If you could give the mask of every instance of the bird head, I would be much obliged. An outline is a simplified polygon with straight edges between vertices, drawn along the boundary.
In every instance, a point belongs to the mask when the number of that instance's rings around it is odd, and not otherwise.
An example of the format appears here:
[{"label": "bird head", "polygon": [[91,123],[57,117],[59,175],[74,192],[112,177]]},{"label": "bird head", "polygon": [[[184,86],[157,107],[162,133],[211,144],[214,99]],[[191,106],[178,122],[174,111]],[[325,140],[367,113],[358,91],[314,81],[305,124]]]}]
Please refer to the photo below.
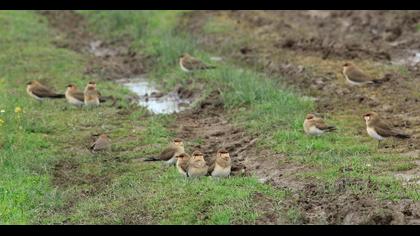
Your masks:
[{"label": "bird head", "polygon": [[348,68],[354,66],[354,64],[350,62],[347,62],[343,64],[343,68]]},{"label": "bird head", "polygon": [[184,54],[180,55],[179,59],[180,57],[180,59],[189,57],[191,56],[187,53],[182,53]]},{"label": "bird head", "polygon": [[315,115],[311,113],[309,113],[308,115],[307,113],[306,120],[311,120],[315,118]]},{"label": "bird head", "polygon": [[70,90],[75,90],[76,88],[77,87],[73,84],[69,84],[68,86],[67,84],[67,89]]},{"label": "bird head", "polygon": [[181,153],[175,157],[178,159],[184,159],[184,160],[189,158],[189,155],[186,153]]},{"label": "bird head", "polygon": [[27,81],[27,85],[33,85],[38,84],[40,83],[36,80],[32,80],[28,82]]},{"label": "bird head", "polygon": [[89,83],[88,81],[87,87],[92,87],[96,88],[96,82],[92,81],[90,81]]},{"label": "bird head", "polygon": [[183,146],[183,141],[181,139],[177,138],[176,137],[173,141],[173,142],[176,146],[183,147],[184,145]]},{"label": "bird head", "polygon": [[220,149],[219,151],[218,149],[217,156],[220,158],[226,161],[228,161],[230,159],[230,155],[228,151],[225,149]]},{"label": "bird head", "polygon": [[368,123],[369,123],[373,120],[375,120],[378,116],[379,115],[375,112],[367,112],[369,113],[365,113],[363,116],[364,120]]},{"label": "bird head", "polygon": [[197,150],[193,152],[192,157],[194,160],[199,159],[200,159],[204,160],[204,156],[202,152],[198,150]]}]

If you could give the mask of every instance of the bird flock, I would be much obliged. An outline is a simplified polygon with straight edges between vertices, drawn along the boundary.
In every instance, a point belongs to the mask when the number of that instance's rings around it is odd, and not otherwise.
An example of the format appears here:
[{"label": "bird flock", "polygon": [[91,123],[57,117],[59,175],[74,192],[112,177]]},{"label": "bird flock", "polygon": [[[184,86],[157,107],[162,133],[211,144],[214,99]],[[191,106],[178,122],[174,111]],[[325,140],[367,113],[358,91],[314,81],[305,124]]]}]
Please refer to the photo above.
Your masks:
[{"label": "bird flock", "polygon": [[[168,165],[175,165],[178,171],[182,176],[189,177],[213,176],[214,177],[227,177],[231,175],[231,158],[228,151],[222,147],[211,157],[205,157],[201,151],[196,150],[190,155],[185,152],[183,140],[176,138],[156,157],[149,157],[144,159],[144,161],[163,161]],[[39,101],[46,99],[54,99],[65,98],[69,104],[81,107],[95,107],[106,101],[110,97],[103,97],[96,87],[96,82],[90,81],[86,86],[83,92],[79,91],[74,84],[69,84],[64,94],[60,94],[55,92],[37,80],[34,80],[27,83],[27,94]],[[386,138],[393,137],[403,139],[410,138],[410,135],[396,129],[386,120],[380,117],[379,113],[373,112],[368,112],[362,115],[366,125],[367,134],[378,141],[378,147],[380,146],[380,142]],[[343,64],[342,72],[344,77],[349,84],[358,86],[366,84],[379,84],[385,81],[370,77],[353,63],[349,62]],[[322,118],[310,113],[306,117],[303,123],[303,129],[306,134],[310,136],[319,136],[328,132],[332,132],[337,130],[335,126],[326,124]],[[214,66],[210,66],[186,53],[179,57],[179,65],[182,71],[189,73],[199,70],[204,70],[217,68]],[[90,147],[92,153],[111,150],[111,141],[107,134],[101,134],[97,139]]]}]

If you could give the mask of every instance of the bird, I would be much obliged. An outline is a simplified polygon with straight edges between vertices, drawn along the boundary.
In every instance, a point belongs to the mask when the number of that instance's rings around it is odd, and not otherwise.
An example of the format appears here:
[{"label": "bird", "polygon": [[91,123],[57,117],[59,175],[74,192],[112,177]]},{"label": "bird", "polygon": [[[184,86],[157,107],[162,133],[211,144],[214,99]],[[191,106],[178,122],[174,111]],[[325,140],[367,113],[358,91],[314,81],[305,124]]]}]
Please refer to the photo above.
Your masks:
[{"label": "bird", "polygon": [[382,82],[382,80],[372,78],[360,69],[354,64],[350,62],[346,62],[343,66],[343,70],[342,72],[345,78],[349,84],[354,85],[372,84],[373,83],[378,84]]},{"label": "bird", "polygon": [[96,90],[96,83],[92,82],[89,82],[87,86],[85,87],[84,92],[84,102],[85,106],[96,106],[100,104],[100,99],[99,99],[101,95],[99,91]]},{"label": "bird", "polygon": [[171,165],[175,164],[177,160],[176,157],[178,155],[185,152],[184,149],[184,145],[182,140],[178,138],[175,138],[159,155],[158,157],[150,157],[145,159],[144,161],[165,161],[167,165]]},{"label": "bird", "polygon": [[195,151],[192,156],[188,164],[187,173],[188,177],[199,177],[207,175],[208,171],[208,166],[204,158],[203,154],[199,151]]},{"label": "bird", "polygon": [[107,134],[101,134],[98,138],[90,147],[91,151],[95,153],[95,152],[107,150],[108,152],[111,148],[111,141],[108,136]]},{"label": "bird", "polygon": [[203,62],[193,57],[187,53],[182,54],[179,59],[179,64],[182,70],[186,72],[189,72],[199,70],[213,69],[217,67],[213,66],[211,66],[207,65]]},{"label": "bird", "polygon": [[214,177],[227,177],[230,175],[231,171],[231,159],[229,153],[226,149],[221,149],[217,151],[216,158],[215,160],[209,168],[209,173]]},{"label": "bird", "polygon": [[308,135],[314,136],[318,136],[326,132],[330,132],[336,130],[336,127],[331,125],[326,125],[323,119],[319,117],[316,117],[314,114],[310,113],[311,114],[307,114],[306,119],[305,119],[303,124],[304,132]]},{"label": "bird", "polygon": [[380,145],[380,142],[386,138],[390,137],[394,137],[402,139],[406,139],[410,138],[410,135],[406,134],[401,131],[396,129],[387,121],[380,117],[378,113],[374,112],[368,112],[363,115],[363,117],[366,123],[366,128],[368,135],[377,140],[378,140],[378,149]]},{"label": "bird", "polygon": [[68,103],[78,106],[83,106],[84,104],[84,93],[77,90],[77,87],[73,84],[69,84],[65,93],[65,97]]},{"label": "bird", "polygon": [[187,170],[189,161],[191,157],[186,153],[181,153],[177,155],[176,158],[177,159],[176,166],[179,173],[184,176],[187,177]]},{"label": "bird", "polygon": [[[69,103],[75,105],[80,106],[84,105],[84,92],[80,92],[74,84],[69,84],[66,91],[65,96],[68,102]],[[100,98],[99,96],[99,102],[102,103],[107,101],[107,98],[101,96]],[[99,90],[98,93],[100,96]]]},{"label": "bird", "polygon": [[41,101],[45,99],[46,98],[56,99],[60,98],[64,98],[66,96],[63,94],[59,94],[53,91],[47,87],[36,80],[32,80],[27,83],[27,87],[26,90],[29,95],[39,101]]}]

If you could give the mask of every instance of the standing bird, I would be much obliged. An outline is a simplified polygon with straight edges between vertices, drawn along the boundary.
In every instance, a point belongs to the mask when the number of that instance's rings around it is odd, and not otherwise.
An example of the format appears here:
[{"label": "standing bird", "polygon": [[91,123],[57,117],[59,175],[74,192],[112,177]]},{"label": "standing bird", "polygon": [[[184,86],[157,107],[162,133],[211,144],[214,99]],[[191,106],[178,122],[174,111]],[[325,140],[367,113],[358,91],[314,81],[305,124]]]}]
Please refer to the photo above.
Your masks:
[{"label": "standing bird", "polygon": [[103,134],[101,134],[97,140],[92,144],[90,148],[94,153],[100,151],[105,151],[103,150],[109,151],[111,148],[111,141],[108,136],[109,135]]},{"label": "standing bird", "polygon": [[323,119],[319,117],[317,117],[313,114],[308,114],[305,119],[303,125],[304,130],[307,135],[318,136],[326,132],[330,132],[336,130],[336,126],[326,125]]},{"label": "standing bird", "polygon": [[201,61],[193,57],[187,53],[185,53],[180,57],[179,62],[179,64],[182,70],[186,72],[189,72],[199,70],[213,69],[217,67],[213,66],[209,66],[204,63]]},{"label": "standing bird", "polygon": [[57,98],[63,98],[66,96],[63,94],[58,94],[53,91],[47,87],[36,80],[33,80],[29,82],[28,81],[26,90],[29,95],[39,101],[41,101],[45,99],[46,98],[56,99]]},{"label": "standing bird", "polygon": [[406,139],[411,137],[408,135],[396,129],[389,123],[385,120],[380,117],[376,112],[369,112],[365,114],[364,113],[363,117],[366,123],[366,125],[367,133],[373,138],[377,140],[378,140],[378,148],[380,145],[380,141],[384,140],[386,138],[390,137],[394,137],[402,139]]},{"label": "standing bird", "polygon": [[84,104],[84,93],[79,91],[78,91],[76,86],[72,84],[69,84],[65,93],[65,97],[68,102],[69,103],[73,105],[79,106],[83,106]]},{"label": "standing bird", "polygon": [[227,177],[230,175],[231,171],[231,159],[228,151],[224,149],[219,149],[216,155],[216,159],[215,160],[209,168],[209,173],[214,177]]},{"label": "standing bird", "polygon": [[369,84],[373,83],[377,84],[382,82],[382,80],[374,79],[367,75],[367,74],[350,62],[346,62],[343,66],[343,70],[342,72],[348,83],[352,85],[361,85],[371,83]]},{"label": "standing bird", "polygon": [[84,102],[85,106],[96,106],[100,104],[100,96],[101,96],[100,92],[96,90],[96,83],[92,82],[89,82],[84,91]]},{"label": "standing bird", "polygon": [[184,145],[182,140],[177,138],[170,143],[168,147],[167,147],[160,153],[158,157],[150,157],[145,159],[144,161],[166,161],[167,165],[172,165],[176,163],[177,160],[176,157],[178,155],[185,152],[184,149]]},{"label": "standing bird", "polygon": [[179,173],[184,176],[187,177],[187,174],[188,164],[191,157],[186,153],[182,153],[176,156],[177,159],[176,166]]},{"label": "standing bird", "polygon": [[195,151],[197,152],[194,152],[188,164],[187,173],[188,177],[198,177],[205,176],[208,172],[208,166],[205,160],[203,154],[199,151]]}]

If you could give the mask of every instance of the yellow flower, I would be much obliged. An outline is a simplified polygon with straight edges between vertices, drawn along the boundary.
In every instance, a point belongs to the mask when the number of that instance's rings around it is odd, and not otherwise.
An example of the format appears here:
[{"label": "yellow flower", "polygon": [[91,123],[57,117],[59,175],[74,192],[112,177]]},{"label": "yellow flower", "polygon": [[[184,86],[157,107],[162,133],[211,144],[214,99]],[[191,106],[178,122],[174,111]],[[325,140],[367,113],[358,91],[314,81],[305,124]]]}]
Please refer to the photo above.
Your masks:
[{"label": "yellow flower", "polygon": [[0,125],[1,127],[4,123],[4,120],[0,119]]},{"label": "yellow flower", "polygon": [[22,108],[20,107],[16,107],[15,109],[15,113],[19,113],[22,112]]}]

